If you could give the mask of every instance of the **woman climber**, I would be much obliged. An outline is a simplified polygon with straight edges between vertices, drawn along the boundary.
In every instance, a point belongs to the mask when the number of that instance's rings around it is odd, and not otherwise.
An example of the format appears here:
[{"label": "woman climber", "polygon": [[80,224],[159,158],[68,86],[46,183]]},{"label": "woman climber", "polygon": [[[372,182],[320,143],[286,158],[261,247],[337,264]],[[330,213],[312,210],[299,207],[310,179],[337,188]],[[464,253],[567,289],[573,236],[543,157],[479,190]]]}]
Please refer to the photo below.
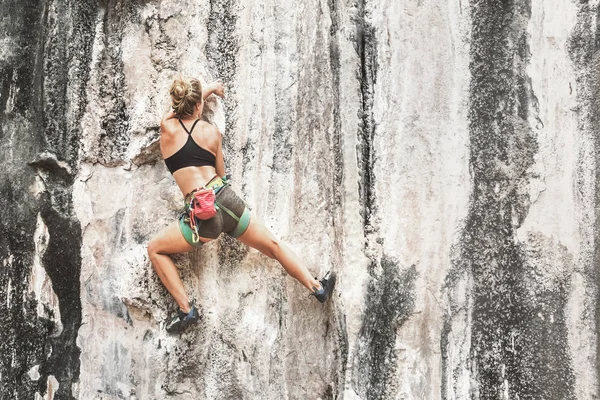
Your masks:
[{"label": "woman climber", "polygon": [[[243,200],[239,198],[227,182],[222,147],[222,135],[215,126],[201,120],[204,99],[213,94],[224,97],[224,87],[220,81],[207,85],[204,90],[198,79],[175,78],[170,89],[172,110],[163,117],[161,124],[160,149],[165,162],[185,198],[186,210],[177,220],[161,230],[148,244],[148,252],[151,262],[161,281],[180,306],[177,314],[167,326],[167,332],[182,332],[201,318],[198,311],[188,298],[176,267],[169,255],[189,251],[217,237],[223,232],[258,250],[269,257],[277,260],[289,274],[301,283],[322,303],[330,297],[335,283],[335,274],[331,274],[319,280],[315,279],[292,250],[276,238],[258,219],[250,217],[250,213]],[[199,219],[195,216],[198,208],[206,206],[206,198],[215,215],[209,219]]]}]

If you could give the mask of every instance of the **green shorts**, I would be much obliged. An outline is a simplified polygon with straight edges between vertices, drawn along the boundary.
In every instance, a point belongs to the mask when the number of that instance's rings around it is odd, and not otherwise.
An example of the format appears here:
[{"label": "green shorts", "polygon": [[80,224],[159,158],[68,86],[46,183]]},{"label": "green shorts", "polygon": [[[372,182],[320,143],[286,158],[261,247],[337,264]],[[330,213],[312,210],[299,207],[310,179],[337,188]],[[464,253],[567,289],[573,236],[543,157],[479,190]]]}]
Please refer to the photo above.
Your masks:
[{"label": "green shorts", "polygon": [[[217,214],[213,218],[206,220],[196,219],[198,230],[198,235],[204,238],[215,239],[223,232],[235,238],[240,237],[248,228],[250,221],[250,212],[241,198],[240,199],[230,186],[227,185],[220,188],[216,195]],[[190,225],[189,201],[186,201],[185,210],[179,218],[179,225],[181,232],[188,243],[193,246],[200,247],[203,243],[199,240],[194,243],[194,232]],[[190,199],[188,194],[185,199]]]}]

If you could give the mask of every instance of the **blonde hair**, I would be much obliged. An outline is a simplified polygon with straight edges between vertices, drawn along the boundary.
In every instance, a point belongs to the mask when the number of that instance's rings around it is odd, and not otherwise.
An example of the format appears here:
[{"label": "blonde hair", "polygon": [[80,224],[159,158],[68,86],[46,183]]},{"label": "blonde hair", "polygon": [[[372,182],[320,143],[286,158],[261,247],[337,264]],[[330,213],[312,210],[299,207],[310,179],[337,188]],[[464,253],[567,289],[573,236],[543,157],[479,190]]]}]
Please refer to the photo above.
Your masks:
[{"label": "blonde hair", "polygon": [[199,80],[193,78],[189,80],[180,75],[174,78],[174,80],[170,88],[170,94],[172,102],[172,107],[175,113],[180,116],[190,116],[194,114],[195,106],[202,101],[202,86]]}]

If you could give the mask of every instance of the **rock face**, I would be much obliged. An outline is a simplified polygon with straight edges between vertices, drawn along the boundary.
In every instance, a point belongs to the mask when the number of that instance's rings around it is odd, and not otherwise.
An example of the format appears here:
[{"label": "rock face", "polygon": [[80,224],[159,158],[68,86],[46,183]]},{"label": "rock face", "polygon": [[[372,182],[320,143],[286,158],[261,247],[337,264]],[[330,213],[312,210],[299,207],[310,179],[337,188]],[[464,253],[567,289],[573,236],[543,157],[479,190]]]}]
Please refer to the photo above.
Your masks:
[{"label": "rock face", "polygon": [[[597,326],[600,253],[600,166],[598,2],[533,2],[528,0],[372,1],[307,0],[300,2],[222,0],[146,1],[5,0],[0,6],[0,113],[0,394],[3,399],[595,399],[599,394]],[[175,256],[186,288],[202,309],[203,319],[197,328],[179,337],[166,335],[163,324],[176,306],[150,266],[145,247],[152,236],[178,216],[183,198],[159,156],[159,119],[168,107],[167,87],[177,72],[209,81],[220,77],[227,84],[226,100],[209,99],[203,116],[223,131],[226,166],[236,191],[275,234],[291,245],[316,275],[337,271],[338,285],[332,302],[321,306],[273,260],[225,236],[192,253]]]}]

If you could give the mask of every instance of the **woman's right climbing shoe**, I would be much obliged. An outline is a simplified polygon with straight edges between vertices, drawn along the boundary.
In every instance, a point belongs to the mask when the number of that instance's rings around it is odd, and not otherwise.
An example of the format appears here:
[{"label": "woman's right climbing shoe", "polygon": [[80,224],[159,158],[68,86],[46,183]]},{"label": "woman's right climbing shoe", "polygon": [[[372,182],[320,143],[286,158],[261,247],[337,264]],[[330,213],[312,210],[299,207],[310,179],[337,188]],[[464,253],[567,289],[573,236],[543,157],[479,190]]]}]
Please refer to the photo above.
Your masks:
[{"label": "woman's right climbing shoe", "polygon": [[196,323],[200,320],[200,316],[195,306],[192,304],[189,313],[186,313],[180,309],[178,309],[177,314],[166,327],[166,331],[169,333],[182,333],[190,326]]},{"label": "woman's right climbing shoe", "polygon": [[323,303],[332,296],[331,294],[335,285],[336,279],[336,274],[328,272],[320,281],[321,285],[321,289],[317,290],[314,286],[313,288],[313,292],[311,295],[315,296],[319,302]]}]

